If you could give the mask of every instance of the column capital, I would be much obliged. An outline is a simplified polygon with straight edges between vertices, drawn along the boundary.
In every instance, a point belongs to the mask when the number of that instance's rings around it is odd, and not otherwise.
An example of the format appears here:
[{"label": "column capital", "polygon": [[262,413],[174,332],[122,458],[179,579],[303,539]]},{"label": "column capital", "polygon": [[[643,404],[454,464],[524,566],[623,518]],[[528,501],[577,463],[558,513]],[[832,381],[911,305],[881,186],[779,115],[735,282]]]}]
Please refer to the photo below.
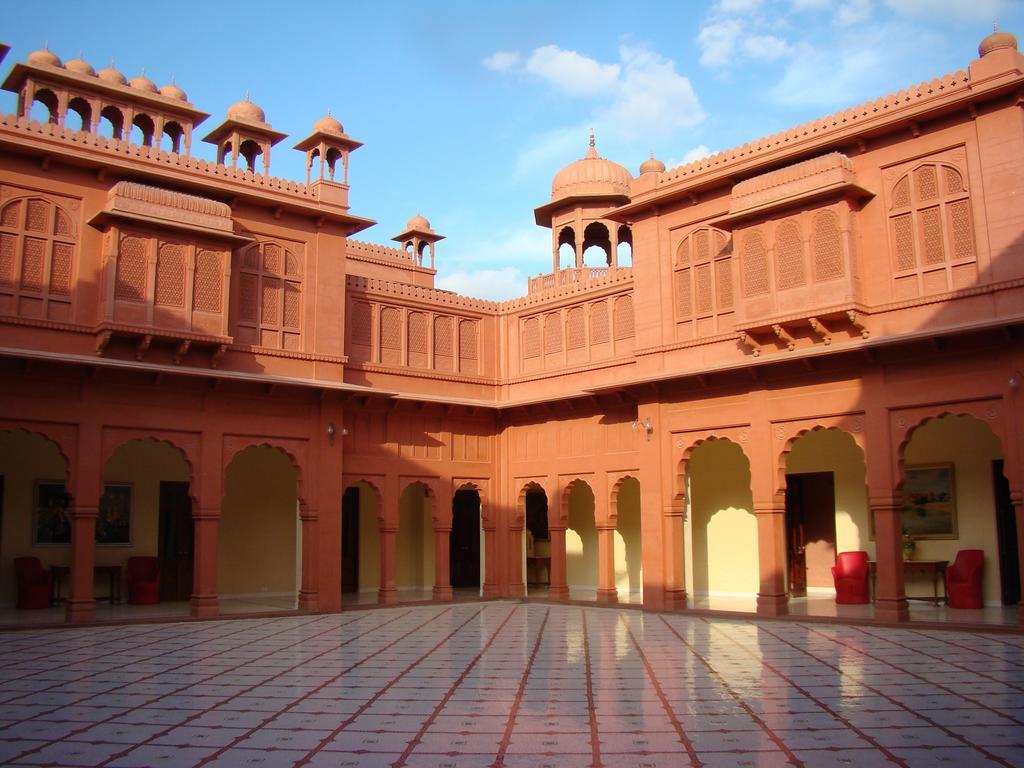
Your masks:
[{"label": "column capital", "polygon": [[90,518],[94,519],[98,518],[98,507],[88,506],[76,506],[78,505],[69,507],[68,512],[71,519],[86,519]]},{"label": "column capital", "polygon": [[785,503],[773,500],[771,501],[755,501],[753,505],[753,511],[755,515],[769,515],[778,514],[780,515],[785,513]]},{"label": "column capital", "polygon": [[306,505],[300,505],[299,517],[304,522],[310,522],[317,521],[319,517],[317,508],[309,507]]},{"label": "column capital", "polygon": [[221,516],[221,512],[219,508],[194,508],[192,515],[194,519],[201,520],[219,520]]},{"label": "column capital", "polygon": [[555,523],[553,524],[549,523],[549,532],[559,532],[564,533],[568,529],[568,525],[563,523]]}]

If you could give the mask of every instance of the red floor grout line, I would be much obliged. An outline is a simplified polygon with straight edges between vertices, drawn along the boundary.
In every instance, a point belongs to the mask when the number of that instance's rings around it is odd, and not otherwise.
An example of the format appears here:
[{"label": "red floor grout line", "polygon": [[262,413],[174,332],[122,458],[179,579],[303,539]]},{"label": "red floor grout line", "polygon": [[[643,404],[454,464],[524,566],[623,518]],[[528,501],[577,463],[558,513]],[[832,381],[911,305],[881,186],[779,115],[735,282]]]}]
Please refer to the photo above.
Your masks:
[{"label": "red floor grout line", "polygon": [[[926,715],[916,710],[912,710],[901,702],[870,684],[858,679],[857,684],[892,703],[905,712],[928,721],[933,727],[939,729],[948,736],[979,752],[989,759],[1008,768],[1014,768],[1012,764],[984,749],[983,745],[971,743],[963,736],[936,722]],[[842,677],[846,676],[842,669],[806,649],[781,637],[764,626],[759,629],[782,643],[798,650],[822,666],[835,670]],[[845,722],[862,737],[876,744],[889,756],[889,751],[876,741],[828,706],[816,696],[807,692],[803,687],[791,681],[790,684],[821,707]],[[885,660],[872,655],[836,638],[827,638],[832,642],[855,650],[861,654],[894,669],[899,669]],[[933,686],[932,682],[910,672],[906,672],[902,674],[911,675]],[[892,754],[892,759],[899,761],[901,765],[906,765],[906,761]],[[763,662],[761,663],[777,674],[782,674],[770,665]],[[815,632],[809,626],[808,631]],[[742,643],[736,643],[742,648]],[[784,675],[786,680],[791,679]]]},{"label": "red floor grout line", "polygon": [[513,608],[494,631],[484,646],[453,683],[415,735],[408,743],[400,757],[392,764],[391,768],[404,768],[407,760],[424,735],[461,683],[490,647],[518,609],[518,606]]},{"label": "red floor grout line", "polygon": [[[193,685],[199,684],[199,681],[191,681],[174,691],[157,695],[142,704],[127,708],[102,720],[85,722],[82,727],[68,733],[63,736],[55,742],[53,740],[19,754],[16,759],[21,760],[26,756],[39,751],[52,744],[66,739],[70,736],[82,733],[98,725],[104,724],[149,705],[169,695],[175,695],[182,690]],[[109,695],[120,688],[136,685],[154,677],[185,668],[198,662],[196,659],[192,659],[181,665],[160,670],[136,680],[126,683],[113,689],[96,694],[90,698]],[[32,717],[19,722],[36,719],[40,715],[49,713],[66,706],[86,706],[88,698],[72,704],[64,704],[56,706],[52,709],[45,712],[38,713]],[[285,627],[279,632],[271,633],[260,637],[261,640],[286,632],[293,631],[294,627]],[[202,662],[237,649],[227,649],[203,658]],[[235,667],[219,671],[210,676],[212,677],[251,662],[253,659],[248,659]],[[251,627],[244,627],[235,632],[229,633],[223,637],[236,635],[251,629]],[[139,744],[135,744],[130,747],[135,748]],[[128,750],[119,754],[119,756],[125,754]],[[172,729],[168,728],[162,734]],[[316,619],[306,623],[313,623]]]},{"label": "red floor grout line", "polygon": [[[433,653],[484,611],[481,607],[427,651],[404,668],[383,687],[333,730],[322,740],[319,745],[308,751],[304,757],[294,763],[295,768],[307,765],[309,760],[368,709],[410,671]],[[370,656],[349,668],[354,668],[387,649],[392,647],[429,622],[424,624],[396,639]],[[431,620],[436,619],[454,609],[450,607],[435,616]]]},{"label": "red floor grout line", "polygon": [[602,768],[599,735],[593,689],[593,682],[586,612],[585,608],[580,609],[582,623],[586,681],[588,712],[590,723],[592,755],[592,763],[590,768]]},{"label": "red floor grout line", "polygon": [[[995,679],[981,671],[974,669],[967,669],[959,663],[947,661],[930,653],[919,651],[915,649],[915,653],[943,661],[966,672],[988,678],[994,682],[1002,683],[1024,692],[1024,686],[1010,682]],[[946,644],[997,660],[1009,663],[1018,668],[1024,669],[1024,662],[1019,662],[954,641],[942,641]],[[934,638],[926,633],[918,630],[908,630],[911,633],[933,641]],[[1020,651],[1024,650],[1019,644],[1003,643],[1004,646]],[[883,639],[894,644],[892,638],[869,635],[878,639]],[[901,649],[906,647],[900,645]]]},{"label": "red floor grout line", "polygon": [[[834,643],[850,649],[870,659],[898,669],[904,674],[908,675],[926,684],[938,687],[973,704],[982,709],[1012,720],[1019,724],[1024,724],[1022,720],[994,710],[979,699],[957,692],[942,684],[925,678],[914,672],[897,666],[864,650],[851,645],[847,642],[824,635]],[[913,710],[886,694],[865,683],[857,681],[861,684],[905,710],[929,722],[932,726],[941,730],[949,736],[961,742],[966,746],[977,750],[990,759],[1010,768],[1014,767],[1003,758],[987,750],[984,745],[974,744],[948,727],[936,722],[921,711]],[[842,671],[806,651],[807,655],[828,666],[841,672]],[[907,648],[888,638],[875,638],[884,640],[899,648]],[[794,647],[788,640],[777,638]],[[924,655],[934,659],[933,655],[925,653]],[[817,630],[809,630],[818,634]]]},{"label": "red floor grout line", "polygon": [[541,646],[542,640],[550,615],[551,610],[549,606],[545,610],[544,617],[539,628],[537,638],[521,678],[506,724],[495,761],[491,764],[491,768],[503,768],[505,757],[521,704],[532,668]]},{"label": "red floor grout line", "polygon": [[[619,621],[623,624],[630,640],[633,644],[649,678],[658,696],[662,706],[673,725],[687,753],[694,768],[698,768],[704,765],[683,726],[673,709],[646,654],[635,636],[624,615],[620,614]],[[691,652],[689,646],[683,641]]]}]

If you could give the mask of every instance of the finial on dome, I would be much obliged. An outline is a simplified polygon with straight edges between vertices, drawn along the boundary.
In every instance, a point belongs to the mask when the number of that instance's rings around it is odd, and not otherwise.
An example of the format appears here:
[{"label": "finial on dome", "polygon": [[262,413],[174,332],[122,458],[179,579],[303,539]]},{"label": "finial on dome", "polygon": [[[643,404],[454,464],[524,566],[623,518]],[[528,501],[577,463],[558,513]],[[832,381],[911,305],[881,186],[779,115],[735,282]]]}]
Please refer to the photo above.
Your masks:
[{"label": "finial on dome", "polygon": [[1018,46],[1017,39],[1012,33],[999,31],[997,22],[993,22],[993,32],[982,40],[978,49],[980,57],[983,57],[996,50],[1006,48],[1017,50]]},{"label": "finial on dome", "polygon": [[596,146],[594,129],[591,127],[589,134],[589,147],[595,148]]}]

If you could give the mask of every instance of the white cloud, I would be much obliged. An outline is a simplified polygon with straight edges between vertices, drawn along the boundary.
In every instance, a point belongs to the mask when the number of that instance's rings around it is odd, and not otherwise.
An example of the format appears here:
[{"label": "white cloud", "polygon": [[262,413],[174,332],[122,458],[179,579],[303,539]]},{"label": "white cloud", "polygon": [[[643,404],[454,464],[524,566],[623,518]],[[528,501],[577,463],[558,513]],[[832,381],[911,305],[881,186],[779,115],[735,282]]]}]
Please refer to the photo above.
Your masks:
[{"label": "white cloud", "polygon": [[789,55],[793,52],[792,46],[784,40],[774,35],[763,35],[753,34],[744,39],[744,48],[747,54],[753,59],[769,61],[776,60]]},{"label": "white cloud", "polygon": [[887,6],[899,13],[936,17],[944,15],[954,15],[965,18],[974,18],[990,21],[997,18],[999,14],[1007,5],[1003,0],[885,0]]},{"label": "white cloud", "polygon": [[534,50],[525,63],[525,71],[548,81],[562,88],[570,93],[585,94],[601,92],[615,87],[618,81],[620,69],[617,64],[602,64],[593,59],[573,51],[564,50],[554,45],[547,45]]},{"label": "white cloud", "polygon": [[667,135],[680,128],[691,127],[704,121],[705,115],[689,80],[676,71],[675,62],[666,58],[644,46],[624,45],[620,47],[620,57],[625,68],[618,99],[609,112],[614,125],[621,133],[623,138],[632,139],[656,134]]},{"label": "white cloud", "polygon": [[486,68],[496,71],[507,71],[516,67],[521,63],[521,54],[517,51],[497,51],[481,61]]},{"label": "white cloud", "polygon": [[732,61],[741,31],[741,26],[739,22],[733,19],[726,19],[707,24],[702,27],[698,35],[697,41],[701,50],[700,63],[704,66],[713,68],[726,66]]},{"label": "white cloud", "polygon": [[862,23],[868,20],[872,14],[873,8],[871,0],[844,0],[838,8],[834,19],[835,23],[841,26],[847,26]]},{"label": "white cloud", "polygon": [[705,145],[701,144],[688,151],[684,156],[682,162],[683,164],[688,163],[710,156],[713,152]]},{"label": "white cloud", "polygon": [[436,284],[438,288],[453,291],[461,295],[490,300],[501,301],[525,295],[527,291],[527,279],[517,267],[505,267],[498,269],[486,269],[466,271],[457,271],[438,278]]}]

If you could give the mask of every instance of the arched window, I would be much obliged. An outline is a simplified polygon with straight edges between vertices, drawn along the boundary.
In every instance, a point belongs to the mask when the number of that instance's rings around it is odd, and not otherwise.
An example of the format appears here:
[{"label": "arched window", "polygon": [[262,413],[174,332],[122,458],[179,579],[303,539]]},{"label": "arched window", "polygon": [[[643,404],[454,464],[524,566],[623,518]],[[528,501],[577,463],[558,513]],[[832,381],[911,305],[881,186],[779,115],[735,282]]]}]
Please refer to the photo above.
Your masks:
[{"label": "arched window", "polygon": [[178,122],[174,121],[167,121],[163,127],[163,134],[161,138],[160,145],[161,149],[169,152],[180,153],[182,148],[182,142],[184,134],[184,130]]},{"label": "arched window", "polygon": [[575,266],[576,253],[575,248],[576,235],[574,229],[570,226],[565,226],[560,230],[558,238],[559,269],[571,268]]},{"label": "arched window", "polygon": [[11,302],[18,313],[33,316],[63,319],[69,309],[74,269],[74,259],[77,234],[73,220],[63,208],[43,198],[21,198],[10,201],[0,209],[0,294],[22,299]]},{"label": "arched window", "polygon": [[98,131],[99,135],[113,139],[121,139],[123,135],[124,117],[120,110],[113,106],[106,106],[101,110]]},{"label": "arched window", "polygon": [[[68,104],[68,112],[65,118],[65,123],[67,127],[73,130],[87,132],[91,131],[92,108],[88,101],[80,97],[75,97],[70,100]],[[77,121],[72,121],[69,119],[71,114],[77,115]]]},{"label": "arched window", "polygon": [[731,241],[725,232],[707,227],[699,227],[684,238],[676,250],[674,279],[676,321],[694,327],[692,333],[717,332],[715,317],[732,310],[733,302]]},{"label": "arched window", "polygon": [[257,173],[257,158],[262,155],[262,149],[254,140],[245,140],[241,142],[239,149],[239,154],[246,162],[248,170],[254,173]]},{"label": "arched window", "polygon": [[29,118],[38,122],[57,124],[59,120],[58,100],[56,95],[50,89],[39,89],[34,95],[33,101],[30,107]]},{"label": "arched window", "polygon": [[941,163],[923,163],[901,177],[891,188],[889,218],[893,268],[898,278],[916,272],[923,277],[920,289],[927,293],[948,289],[954,283],[948,274],[954,264],[972,262],[976,259],[969,192],[964,175],[954,166]]},{"label": "arched window", "polygon": [[630,225],[621,225],[618,230],[617,235],[618,243],[616,259],[617,265],[620,267],[632,266],[632,235]]},{"label": "arched window", "polygon": [[300,258],[292,249],[275,242],[252,244],[242,252],[239,273],[239,293],[240,301],[238,323],[243,336],[260,346],[285,349],[299,349],[302,323],[302,294],[303,272]]},{"label": "arched window", "polygon": [[[609,266],[611,262],[611,248],[610,235],[607,227],[602,222],[592,222],[585,228],[583,240],[584,263],[590,266]],[[604,255],[595,255],[599,252]]]},{"label": "arched window", "polygon": [[155,128],[153,121],[148,115],[142,114],[136,114],[133,120],[130,140],[137,145],[142,146],[152,147],[153,143]]}]

